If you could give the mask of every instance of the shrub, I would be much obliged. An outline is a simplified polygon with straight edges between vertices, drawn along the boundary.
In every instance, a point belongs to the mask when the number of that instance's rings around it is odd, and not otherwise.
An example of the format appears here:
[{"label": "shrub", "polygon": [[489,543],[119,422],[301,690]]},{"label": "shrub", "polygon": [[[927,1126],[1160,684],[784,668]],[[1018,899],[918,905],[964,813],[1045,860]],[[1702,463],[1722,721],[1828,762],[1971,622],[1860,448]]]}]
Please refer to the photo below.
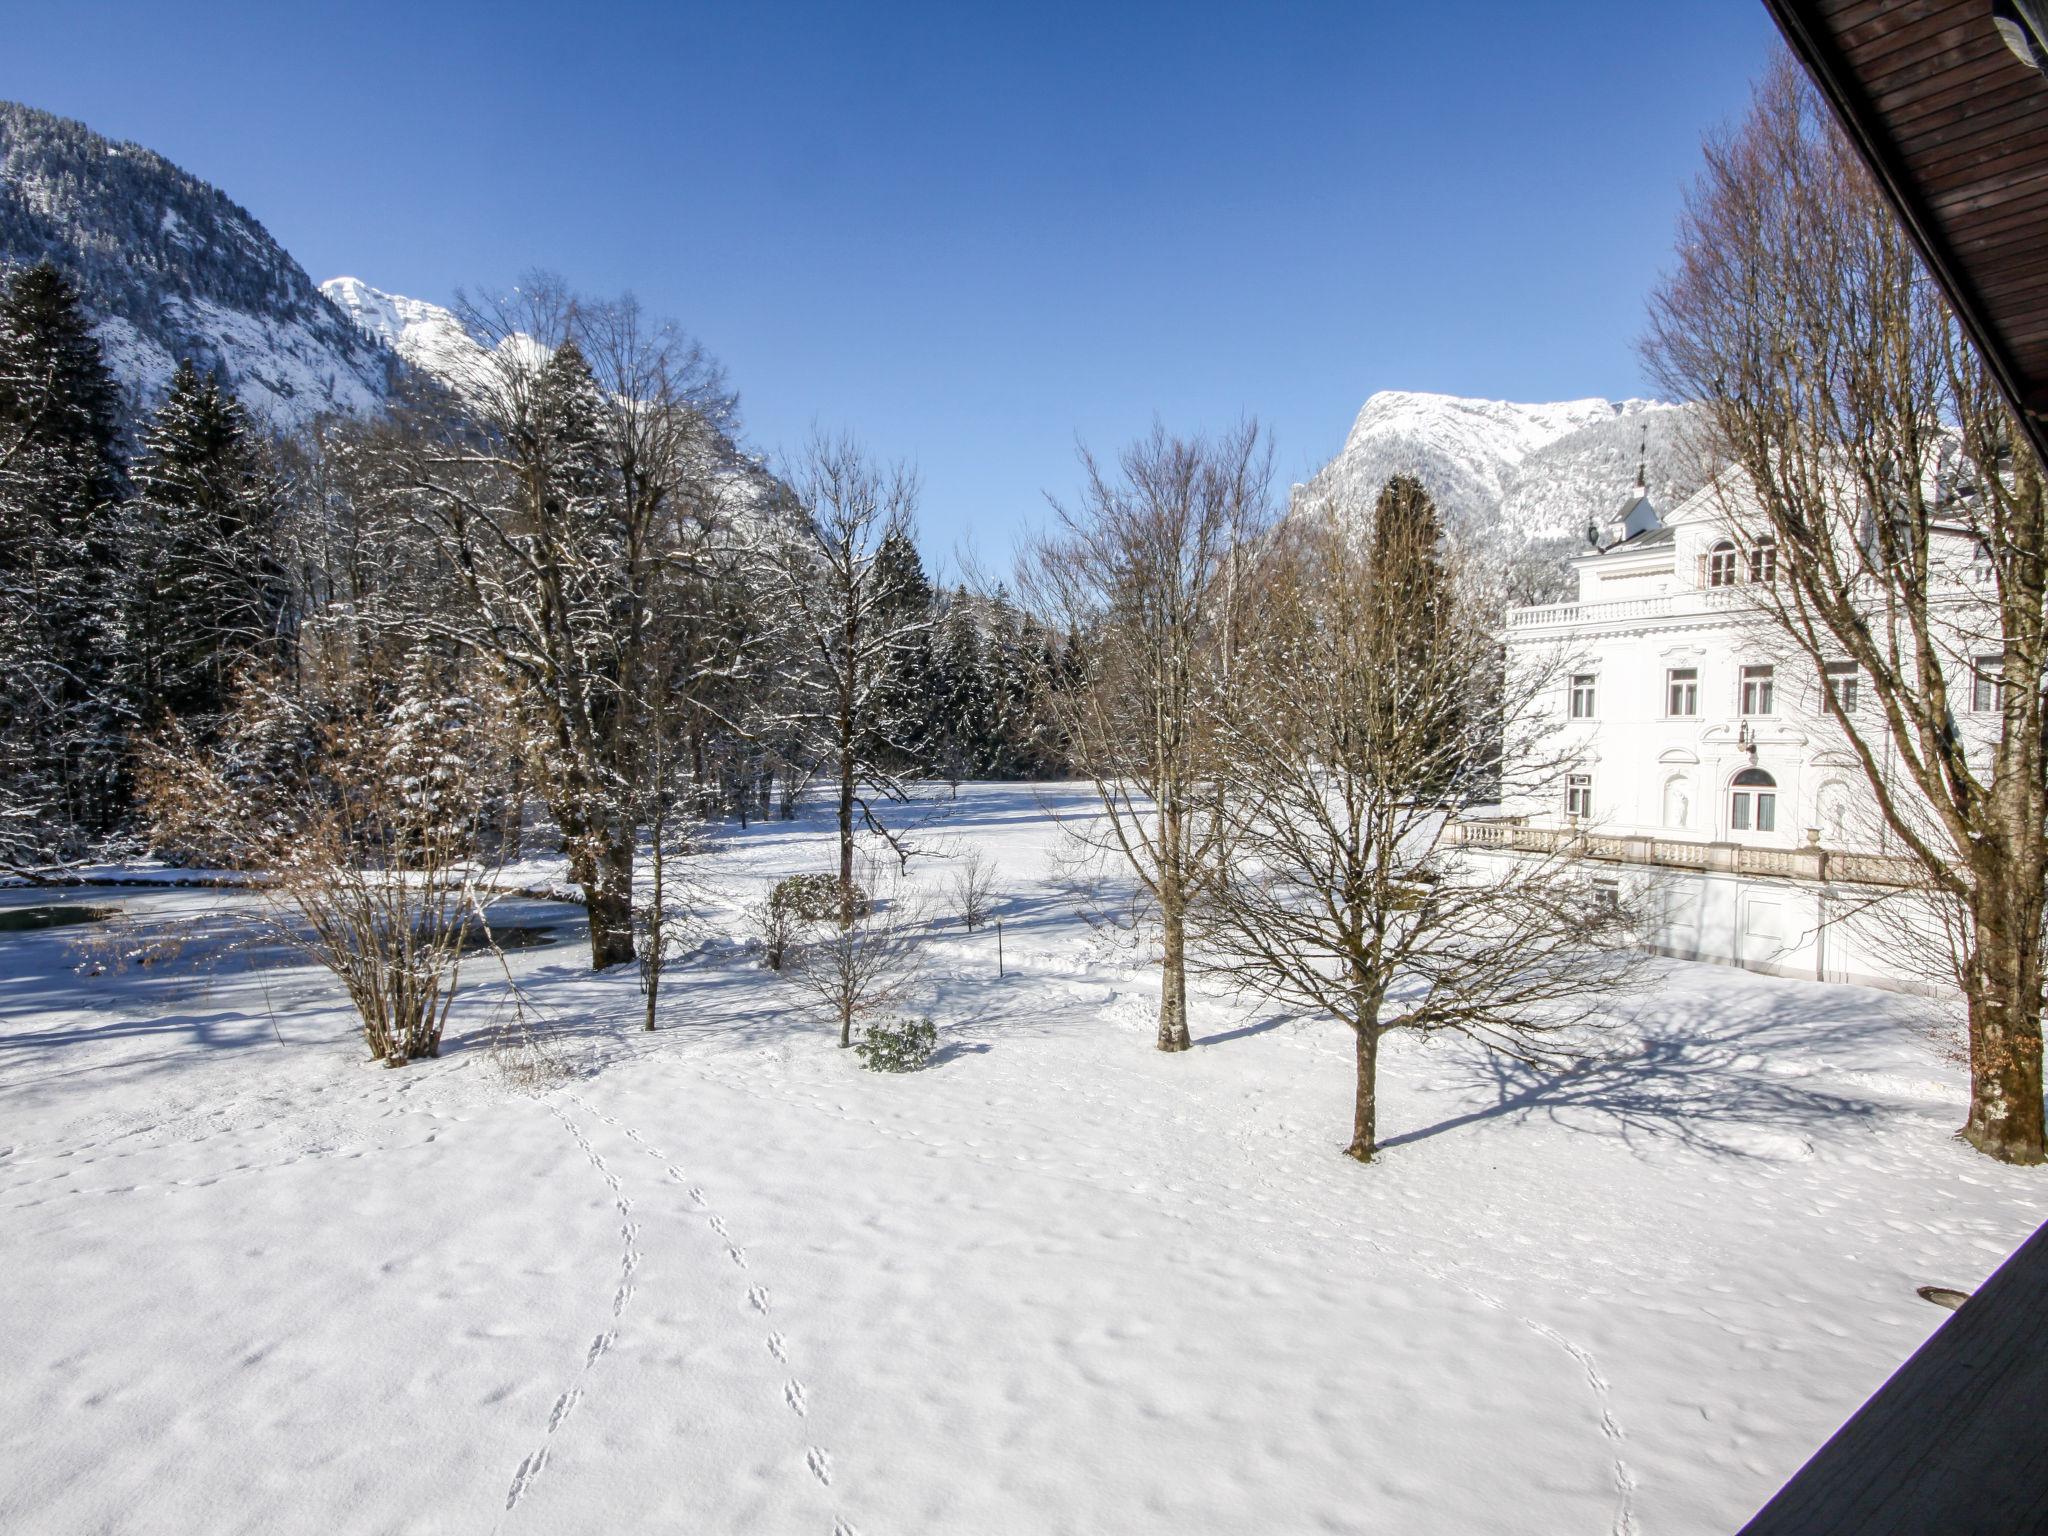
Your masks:
[{"label": "shrub", "polygon": [[768,968],[779,972],[783,969],[787,952],[796,935],[797,918],[784,907],[779,907],[771,900],[749,910],[758,927],[763,947],[763,963]]},{"label": "shrub", "polygon": [[970,849],[960,857],[950,885],[953,910],[968,931],[973,932],[988,921],[994,889],[994,866],[981,849]]},{"label": "shrub", "polygon": [[928,1065],[936,1051],[936,1031],[932,1019],[895,1017],[870,1024],[854,1048],[870,1071],[907,1072],[921,1069]]},{"label": "shrub", "polygon": [[[827,872],[787,876],[773,888],[769,900],[769,910],[772,915],[799,922],[818,922],[838,919],[841,914],[841,886],[837,877]],[[868,917],[872,907],[871,899],[859,883],[851,886],[851,914],[856,920]]]}]

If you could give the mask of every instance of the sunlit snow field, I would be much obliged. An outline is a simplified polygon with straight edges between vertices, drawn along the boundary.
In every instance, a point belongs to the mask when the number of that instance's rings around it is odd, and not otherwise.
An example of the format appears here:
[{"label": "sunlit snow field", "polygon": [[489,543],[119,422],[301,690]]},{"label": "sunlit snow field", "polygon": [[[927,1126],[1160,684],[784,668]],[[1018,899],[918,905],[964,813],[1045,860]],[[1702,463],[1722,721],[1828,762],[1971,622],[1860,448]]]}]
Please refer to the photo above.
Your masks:
[{"label": "sunlit snow field", "polygon": [[250,898],[198,890],[67,893],[130,913],[129,923],[0,935],[0,1531],[595,1531],[889,1533],[1620,1532],[1725,1536],[1945,1317],[1914,1286],[1975,1286],[2048,1212],[2048,1174],[1998,1167],[1952,1141],[1964,1088],[1927,1001],[1672,963],[1617,1013],[1609,1060],[1561,1078],[1500,1064],[1456,1043],[1395,1040],[1384,1054],[1381,1163],[1347,1162],[1351,1041],[1331,1024],[1201,991],[1191,1054],[1151,1049],[1158,977],[1126,934],[1084,911],[1049,811],[1087,813],[1072,787],[972,787],[928,801],[912,878],[943,885],[950,854],[978,844],[996,859],[1006,976],[998,980],[995,935],[935,927],[926,1008],[940,1025],[940,1060],[902,1078],[864,1072],[799,990],[749,953],[747,909],[776,877],[833,863],[827,816],[720,832],[696,859],[692,952],[671,974],[659,1032],[644,1034],[632,968],[593,978],[574,910],[518,903],[507,919],[560,926],[558,943],[509,957],[568,1075],[536,1091],[507,1076],[485,1044],[506,989],[479,963],[441,1059],[390,1071],[367,1064],[335,984],[283,954],[229,951],[190,922]]}]

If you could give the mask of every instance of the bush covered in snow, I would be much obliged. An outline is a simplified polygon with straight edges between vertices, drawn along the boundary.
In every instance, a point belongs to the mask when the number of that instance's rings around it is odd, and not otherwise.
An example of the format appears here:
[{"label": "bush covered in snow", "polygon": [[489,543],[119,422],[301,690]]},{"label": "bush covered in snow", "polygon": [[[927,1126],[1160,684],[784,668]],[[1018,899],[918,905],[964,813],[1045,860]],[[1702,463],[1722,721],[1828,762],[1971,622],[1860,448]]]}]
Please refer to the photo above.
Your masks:
[{"label": "bush covered in snow", "polygon": [[871,1023],[854,1047],[868,1070],[891,1072],[907,1072],[922,1069],[930,1063],[937,1046],[935,1025],[931,1019],[896,1017]]},{"label": "bush covered in snow", "polygon": [[[841,886],[838,877],[828,873],[791,875],[776,884],[770,895],[769,904],[771,914],[800,922],[815,922],[839,918],[841,910]],[[859,920],[869,915],[872,904],[868,894],[856,881],[851,888],[851,916]]]}]

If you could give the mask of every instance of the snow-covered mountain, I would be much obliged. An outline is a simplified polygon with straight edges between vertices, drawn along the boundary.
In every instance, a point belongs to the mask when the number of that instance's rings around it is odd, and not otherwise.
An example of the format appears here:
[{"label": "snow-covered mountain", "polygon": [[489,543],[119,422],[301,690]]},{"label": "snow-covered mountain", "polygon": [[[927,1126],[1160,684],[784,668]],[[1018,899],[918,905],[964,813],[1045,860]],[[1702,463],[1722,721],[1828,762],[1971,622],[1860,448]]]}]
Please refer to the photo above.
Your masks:
[{"label": "snow-covered mountain", "polygon": [[1581,538],[1589,520],[1607,515],[1634,482],[1640,460],[1653,501],[1666,510],[1705,481],[1686,438],[1687,409],[1654,401],[1589,399],[1547,404],[1525,404],[1386,390],[1366,400],[1339,456],[1296,492],[1298,498],[1334,497],[1342,502],[1367,506],[1393,474],[1415,474],[1431,492],[1449,524],[1497,548]]},{"label": "snow-covered mountain", "polygon": [[485,349],[470,335],[454,312],[430,302],[388,293],[349,275],[322,281],[319,291],[361,330],[413,366],[449,382],[469,374],[485,358]]},{"label": "snow-covered mountain", "polygon": [[348,321],[255,218],[220,191],[139,145],[108,140],[81,124],[18,104],[0,101],[0,266],[52,259],[78,285],[117,380],[146,405],[161,391],[182,358],[219,370],[253,412],[284,429],[329,412],[360,413],[376,409],[390,393],[394,356]]}]

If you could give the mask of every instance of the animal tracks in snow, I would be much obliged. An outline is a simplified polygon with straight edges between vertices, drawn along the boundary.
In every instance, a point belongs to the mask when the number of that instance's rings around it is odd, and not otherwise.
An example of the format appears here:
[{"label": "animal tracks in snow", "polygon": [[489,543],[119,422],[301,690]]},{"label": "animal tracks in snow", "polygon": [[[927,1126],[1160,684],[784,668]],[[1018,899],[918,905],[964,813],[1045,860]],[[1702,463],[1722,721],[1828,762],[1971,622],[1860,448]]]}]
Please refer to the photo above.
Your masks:
[{"label": "animal tracks in snow", "polygon": [[636,1292],[634,1276],[640,1266],[639,1227],[634,1218],[632,1200],[625,1194],[622,1182],[573,1119],[558,1106],[550,1106],[611,1192],[620,1220],[619,1233],[622,1245],[619,1276],[610,1307],[613,1325],[593,1337],[577,1379],[557,1397],[546,1422],[541,1445],[520,1463],[509,1486],[505,1509],[508,1513],[515,1509],[547,1465],[554,1436],[563,1428],[584,1396],[588,1376],[618,1340],[618,1320]]},{"label": "animal tracks in snow", "polygon": [[[635,1148],[660,1163],[667,1178],[699,1213],[731,1262],[742,1271],[748,1270],[747,1254],[723,1216],[713,1206],[703,1186],[693,1182],[684,1168],[655,1147],[643,1133],[571,1095],[572,1101],[602,1123],[619,1131]],[[809,1390],[801,1379],[791,1374],[780,1379],[781,1401],[798,1420],[807,1421],[810,1416]],[[805,1449],[805,1465],[821,1487],[832,1487],[832,1462],[829,1450],[812,1444]],[[793,1362],[789,1337],[780,1330],[769,1330],[763,1341],[766,1354],[784,1370]],[[766,1319],[771,1312],[768,1288],[753,1283],[745,1288],[744,1301],[752,1312]],[[632,1223],[629,1205],[621,1205],[626,1218],[631,1262],[622,1269],[622,1287],[630,1295],[630,1279],[639,1261],[633,1241],[638,1229]],[[842,1517],[835,1517],[832,1536],[859,1536],[856,1528]],[[587,1153],[596,1161],[596,1154],[579,1135]],[[611,1335],[602,1336],[608,1348]]]}]

